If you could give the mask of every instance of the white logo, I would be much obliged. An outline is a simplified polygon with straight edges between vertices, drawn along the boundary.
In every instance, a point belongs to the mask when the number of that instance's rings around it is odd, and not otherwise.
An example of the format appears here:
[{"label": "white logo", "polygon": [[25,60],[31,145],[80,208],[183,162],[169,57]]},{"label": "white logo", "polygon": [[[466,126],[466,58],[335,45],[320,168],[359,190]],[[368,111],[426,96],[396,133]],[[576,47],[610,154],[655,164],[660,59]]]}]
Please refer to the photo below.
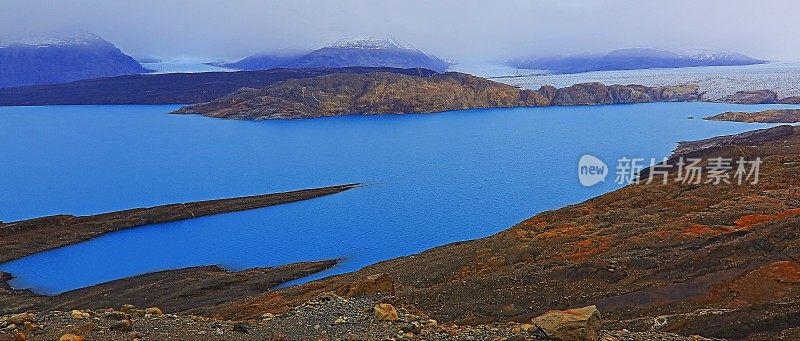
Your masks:
[{"label": "white logo", "polygon": [[578,175],[581,185],[588,187],[592,186],[600,182],[604,182],[606,177],[609,172],[608,167],[603,161],[592,155],[587,154],[581,157],[578,164]]}]

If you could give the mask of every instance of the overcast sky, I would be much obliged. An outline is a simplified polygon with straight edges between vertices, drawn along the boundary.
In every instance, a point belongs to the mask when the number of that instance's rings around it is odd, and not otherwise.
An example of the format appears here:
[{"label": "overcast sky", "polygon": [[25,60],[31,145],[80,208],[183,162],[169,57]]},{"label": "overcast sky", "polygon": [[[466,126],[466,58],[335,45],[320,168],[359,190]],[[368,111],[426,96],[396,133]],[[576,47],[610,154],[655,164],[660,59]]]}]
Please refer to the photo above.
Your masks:
[{"label": "overcast sky", "polygon": [[417,0],[380,1],[342,0],[329,1],[176,0],[0,0],[0,34],[23,35],[30,31],[91,31],[114,43],[127,53],[137,56],[192,57],[208,60],[234,59],[260,51],[314,48],[346,36],[388,36],[434,54],[454,60],[476,60],[524,56],[600,52],[629,47],[652,47],[670,49],[715,48],[739,51],[754,57],[776,60],[800,60],[800,1],[789,0],[729,1],[676,0],[672,1],[617,0],[599,1],[538,0],[488,1],[455,0],[449,1]]}]

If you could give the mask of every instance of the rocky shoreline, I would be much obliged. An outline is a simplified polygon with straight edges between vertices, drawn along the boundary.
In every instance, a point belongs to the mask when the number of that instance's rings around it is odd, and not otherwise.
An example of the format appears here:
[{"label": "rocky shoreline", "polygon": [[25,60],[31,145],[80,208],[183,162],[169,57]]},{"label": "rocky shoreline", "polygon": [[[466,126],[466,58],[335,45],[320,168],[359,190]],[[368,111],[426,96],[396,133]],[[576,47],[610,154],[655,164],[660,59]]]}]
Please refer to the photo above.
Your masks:
[{"label": "rocky shoreline", "polygon": [[35,253],[87,240],[108,232],[140,226],[189,219],[204,216],[252,209],[298,201],[339,193],[356,187],[361,184],[347,184],[334,186],[278,193],[232,198],[163,205],[147,208],[138,208],[89,216],[56,215],[6,223],[0,222],[0,263],[19,258]]}]

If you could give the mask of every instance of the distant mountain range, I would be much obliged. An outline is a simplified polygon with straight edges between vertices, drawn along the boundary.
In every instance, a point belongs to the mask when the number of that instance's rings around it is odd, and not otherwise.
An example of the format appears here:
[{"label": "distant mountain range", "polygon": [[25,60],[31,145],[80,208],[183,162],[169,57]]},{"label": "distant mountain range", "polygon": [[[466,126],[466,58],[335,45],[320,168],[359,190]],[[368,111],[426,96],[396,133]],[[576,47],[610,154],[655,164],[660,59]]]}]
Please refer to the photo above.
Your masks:
[{"label": "distant mountain range", "polygon": [[131,57],[123,53],[114,45],[93,34],[82,33],[61,36],[22,40],[0,42],[0,87],[7,87],[61,83],[84,79],[142,73],[148,71]]},{"label": "distant mountain range", "polygon": [[673,68],[703,66],[730,66],[760,64],[767,63],[767,61],[753,58],[736,52],[709,50],[690,50],[679,52],[673,52],[655,49],[643,48],[634,48],[632,49],[619,49],[603,55],[579,55],[510,60],[506,63],[514,68],[547,70],[557,73],[576,73],[593,71],[630,70],[658,68]]},{"label": "distant mountain range", "polygon": [[367,67],[424,68],[444,72],[451,63],[409,46],[403,45],[389,39],[371,38],[358,38],[345,40],[310,52],[261,54],[251,56],[234,63],[222,64],[216,64],[220,66],[243,70],[259,70],[282,67],[287,68],[350,67],[355,66]]}]

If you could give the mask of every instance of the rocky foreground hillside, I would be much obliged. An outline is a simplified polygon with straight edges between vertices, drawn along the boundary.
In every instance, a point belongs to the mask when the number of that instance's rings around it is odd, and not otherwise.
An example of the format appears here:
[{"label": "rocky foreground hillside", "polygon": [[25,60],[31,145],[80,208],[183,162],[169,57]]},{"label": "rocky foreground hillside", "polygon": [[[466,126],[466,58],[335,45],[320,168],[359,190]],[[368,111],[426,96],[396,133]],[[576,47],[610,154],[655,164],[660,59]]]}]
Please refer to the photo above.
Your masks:
[{"label": "rocky foreground hillside", "polygon": [[546,311],[597,304],[609,328],[669,331],[684,335],[695,334],[733,339],[768,340],[795,340],[800,339],[800,194],[796,186],[800,181],[800,127],[783,126],[754,132],[682,144],[676,156],[698,158],[731,157],[762,158],[758,184],[687,184],[675,182],[632,185],[573,206],[542,213],[490,237],[438,247],[419,254],[378,263],[351,274],[342,275],[230,303],[218,310],[219,316],[234,319],[258,318],[266,313],[280,313],[323,292],[357,286],[380,273],[392,279],[396,293],[413,311],[420,311],[441,322],[475,325],[501,321],[525,322]]},{"label": "rocky foreground hillside", "polygon": [[[441,324],[435,320],[392,304],[398,298],[383,295],[343,297],[333,293],[325,293],[281,315],[265,314],[258,319],[247,321],[229,321],[194,315],[180,315],[165,313],[157,307],[139,309],[132,305],[125,305],[116,309],[56,311],[38,314],[28,313],[0,316],[0,341],[23,340],[49,340],[72,341],[97,340],[204,340],[250,340],[271,341],[304,340],[348,340],[458,340],[537,341],[551,340],[540,330],[530,323],[500,323],[476,326],[462,326],[450,324]],[[655,332],[606,331],[594,330],[593,339],[605,341],[713,341],[699,336],[686,337],[668,333]]]},{"label": "rocky foreground hillside", "polygon": [[426,77],[380,72],[359,75],[351,74],[335,74],[308,79],[287,80],[261,89],[242,89],[232,94],[209,102],[183,107],[173,113],[180,114],[200,114],[211,117],[237,119],[280,119],[311,118],[352,114],[377,114],[428,113],[462,109],[533,106],[641,103],[663,101],[697,101],[701,96],[696,86],[647,87],[636,85],[614,85],[608,86],[598,83],[579,84],[560,89],[550,86],[544,86],[537,90],[526,90],[467,74],[451,72]]}]

